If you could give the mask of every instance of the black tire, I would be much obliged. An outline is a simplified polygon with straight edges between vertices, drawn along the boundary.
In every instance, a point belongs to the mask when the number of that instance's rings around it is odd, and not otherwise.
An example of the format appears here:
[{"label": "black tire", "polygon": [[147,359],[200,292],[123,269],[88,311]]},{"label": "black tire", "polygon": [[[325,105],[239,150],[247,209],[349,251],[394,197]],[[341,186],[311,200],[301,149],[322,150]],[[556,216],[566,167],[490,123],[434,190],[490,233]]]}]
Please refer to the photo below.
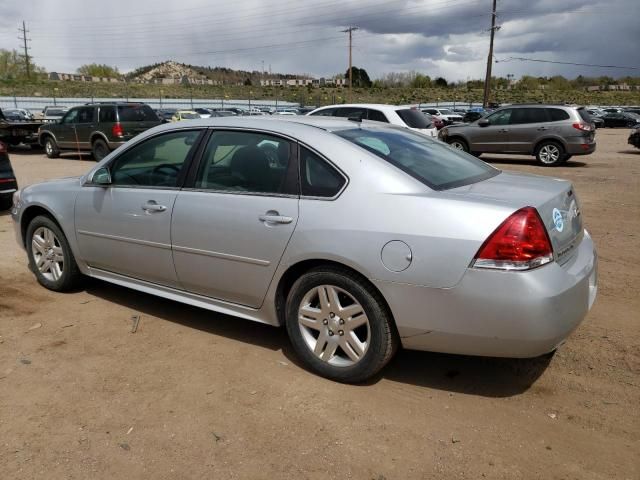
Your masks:
[{"label": "black tire", "polygon": [[470,152],[471,154],[472,155],[478,158],[482,155],[482,152]]},{"label": "black tire", "polygon": [[12,198],[5,197],[1,197],[3,198],[0,198],[0,211],[2,211],[9,210],[12,206]]},{"label": "black tire", "polygon": [[566,154],[564,148],[560,143],[553,141],[544,141],[537,147],[535,155],[538,162],[542,165],[548,167],[553,167],[564,163]]},{"label": "black tire", "polygon": [[[390,312],[380,294],[356,274],[340,267],[319,267],[304,274],[293,284],[286,303],[286,328],[295,352],[311,370],[324,377],[341,382],[354,383],[365,381],[381,370],[389,361],[397,350],[399,345],[399,338]],[[315,355],[305,341],[298,319],[300,305],[307,294],[320,285],[334,286],[347,293],[360,304],[369,321],[369,344],[362,357],[352,365],[344,366],[331,365]]]},{"label": "black tire", "polygon": [[53,159],[54,158],[58,158],[60,154],[60,151],[55,141],[51,136],[47,135],[45,138],[43,145],[45,150],[46,157]]},{"label": "black tire", "polygon": [[454,148],[463,151],[467,153],[469,153],[469,147],[466,141],[458,137],[447,138],[447,143]]},{"label": "black tire", "polygon": [[100,161],[110,153],[110,149],[105,141],[99,138],[92,143],[92,153],[95,161]]},{"label": "black tire", "polygon": [[[76,262],[65,235],[57,224],[48,216],[41,215],[34,218],[28,226],[26,234],[26,246],[30,270],[34,273],[38,282],[46,288],[54,291],[63,292],[72,290],[78,283],[82,275],[77,266]],[[39,269],[36,264],[33,242],[34,234],[42,227],[51,231],[55,236],[57,243],[62,250],[64,260],[62,264],[61,275],[56,279],[47,278]]]}]

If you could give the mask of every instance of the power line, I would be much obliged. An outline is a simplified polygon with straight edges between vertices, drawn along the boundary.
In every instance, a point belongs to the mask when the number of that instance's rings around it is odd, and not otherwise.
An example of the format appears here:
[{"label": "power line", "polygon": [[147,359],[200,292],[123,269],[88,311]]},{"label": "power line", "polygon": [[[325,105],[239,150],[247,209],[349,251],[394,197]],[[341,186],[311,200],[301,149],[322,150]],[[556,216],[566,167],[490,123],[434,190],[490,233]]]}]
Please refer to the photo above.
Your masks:
[{"label": "power line", "polygon": [[30,67],[28,49],[29,51],[28,42],[30,40],[27,36],[28,31],[26,27],[25,21],[23,19],[22,25],[22,29],[18,29],[19,32],[22,32],[22,36],[17,38],[23,42],[24,53],[24,57],[26,70],[26,76],[28,80],[30,77]]},{"label": "power line", "polygon": [[495,59],[496,63],[500,62],[504,63],[512,60],[521,61],[525,61],[556,64],[566,65],[581,66],[597,68],[610,68],[632,70],[640,70],[640,67],[629,66],[609,65],[590,64],[573,62],[555,61],[543,59],[538,59],[522,57],[508,57],[502,60]]}]

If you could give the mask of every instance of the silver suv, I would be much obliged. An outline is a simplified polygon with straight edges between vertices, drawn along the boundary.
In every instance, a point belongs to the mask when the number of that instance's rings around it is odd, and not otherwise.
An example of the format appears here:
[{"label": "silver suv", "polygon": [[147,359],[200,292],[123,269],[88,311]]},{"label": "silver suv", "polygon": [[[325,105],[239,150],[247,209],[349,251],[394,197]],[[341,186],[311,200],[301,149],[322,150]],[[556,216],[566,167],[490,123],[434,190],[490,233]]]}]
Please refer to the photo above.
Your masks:
[{"label": "silver suv", "polygon": [[554,166],[564,163],[573,155],[588,155],[596,150],[595,135],[595,127],[586,108],[552,105],[537,105],[513,105],[500,108],[488,116],[468,124],[446,126],[439,133],[439,138],[455,148],[477,155],[484,153],[504,153],[534,155],[543,166]]}]

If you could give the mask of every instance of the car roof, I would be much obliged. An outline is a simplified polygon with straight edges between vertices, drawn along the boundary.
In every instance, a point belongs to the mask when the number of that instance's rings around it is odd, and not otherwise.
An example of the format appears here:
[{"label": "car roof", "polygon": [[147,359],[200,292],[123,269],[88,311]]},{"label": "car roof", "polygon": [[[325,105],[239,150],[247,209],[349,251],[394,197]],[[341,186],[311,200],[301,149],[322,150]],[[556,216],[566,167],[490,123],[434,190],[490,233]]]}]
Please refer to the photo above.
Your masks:
[{"label": "car roof", "polygon": [[415,106],[401,105],[379,104],[374,104],[361,103],[357,104],[338,104],[319,107],[313,111],[320,110],[331,108],[343,108],[347,107],[352,108],[368,108],[382,110],[394,111],[408,109],[412,108]]}]

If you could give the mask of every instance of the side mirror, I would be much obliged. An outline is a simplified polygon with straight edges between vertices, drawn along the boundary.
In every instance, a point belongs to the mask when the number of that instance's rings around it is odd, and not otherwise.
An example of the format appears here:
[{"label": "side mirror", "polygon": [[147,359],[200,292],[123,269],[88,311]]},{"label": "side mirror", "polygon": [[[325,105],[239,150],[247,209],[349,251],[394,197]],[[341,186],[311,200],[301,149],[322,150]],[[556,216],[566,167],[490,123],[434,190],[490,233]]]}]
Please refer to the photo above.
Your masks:
[{"label": "side mirror", "polygon": [[482,127],[486,127],[490,125],[490,121],[485,118],[480,118],[477,122],[478,126]]},{"label": "side mirror", "polygon": [[95,171],[92,177],[92,183],[101,186],[107,186],[112,184],[112,179],[109,171],[107,167],[102,167]]}]

